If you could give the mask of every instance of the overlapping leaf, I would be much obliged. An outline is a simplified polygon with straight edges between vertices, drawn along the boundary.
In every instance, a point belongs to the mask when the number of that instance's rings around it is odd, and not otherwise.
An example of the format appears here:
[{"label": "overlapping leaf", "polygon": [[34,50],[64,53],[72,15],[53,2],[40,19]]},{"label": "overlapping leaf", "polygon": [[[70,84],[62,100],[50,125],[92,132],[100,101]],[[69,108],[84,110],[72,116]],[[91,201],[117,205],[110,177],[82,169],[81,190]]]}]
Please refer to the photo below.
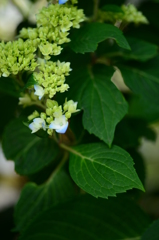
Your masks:
[{"label": "overlapping leaf", "polygon": [[93,144],[88,144],[75,147],[73,151],[70,156],[69,168],[71,176],[77,185],[85,191],[96,197],[106,198],[109,196],[114,196],[118,193],[124,192],[129,189],[136,188],[143,190],[143,186],[138,177],[133,166],[133,161],[129,154],[121,148],[114,146],[110,149],[104,144],[95,143]]},{"label": "overlapping leaf", "polygon": [[141,239],[142,240],[158,240],[159,238],[159,219],[155,221],[154,221],[152,225],[146,230]]},{"label": "overlapping leaf", "polygon": [[84,239],[91,240],[120,240],[139,240],[141,235],[150,222],[149,218],[131,201],[127,199],[116,197],[118,198],[111,198],[106,201],[102,199],[96,199],[86,195],[76,200],[62,204],[56,207],[52,208],[38,216],[22,234],[19,240],[43,240],[45,239],[50,240],[54,239],[55,240],[63,239],[68,240],[80,240]]},{"label": "overlapping leaf", "polygon": [[98,23],[90,23],[79,29],[74,31],[74,32],[71,37],[71,41],[69,45],[74,52],[79,53],[94,52],[97,48],[99,43],[107,39],[114,39],[119,46],[125,49],[131,50],[130,49],[130,47],[126,39],[123,35],[122,31],[121,31],[116,27],[112,25],[108,24]]},{"label": "overlapping leaf", "polygon": [[143,61],[143,62],[148,60],[156,56],[158,52],[158,46],[152,43],[147,42],[136,38],[129,37],[127,39],[131,47],[131,51],[124,50],[120,52],[123,52],[123,57],[128,60],[131,59],[139,61]]},{"label": "overlapping leaf", "polygon": [[111,46],[107,44],[103,45],[105,44],[102,43],[98,51],[100,55],[104,55],[109,58],[110,57],[121,57],[125,59],[126,60],[134,60],[144,62],[148,60],[153,58],[153,57],[157,56],[158,52],[158,46],[152,43],[150,43],[146,41],[141,40],[137,38],[131,37],[127,37],[127,39],[131,48],[131,51],[129,51],[125,49],[119,48],[119,47],[115,45]]},{"label": "overlapping leaf", "polygon": [[55,205],[60,202],[64,201],[74,195],[74,192],[73,185],[67,173],[63,170],[58,170],[60,171],[55,171],[48,181],[44,184],[39,186],[33,183],[30,183],[26,184],[22,191],[20,198],[16,206],[15,211],[15,218],[16,230],[19,231],[23,230],[29,223],[32,219],[43,211],[54,205]]},{"label": "overlapping leaf", "polygon": [[11,122],[6,128],[3,137],[3,141],[2,141],[4,153],[7,159],[16,161],[15,162],[15,170],[20,174],[25,175],[29,175],[34,173],[37,172],[50,163],[55,160],[59,152],[58,149],[57,145],[51,140],[47,138],[40,138],[32,134],[31,133],[30,129],[23,125],[22,120],[23,119],[16,119]]},{"label": "overlapping leaf", "polygon": [[78,71],[73,73],[70,78],[70,90],[67,95],[68,98],[77,100],[79,102],[80,106],[84,110],[83,121],[84,128],[88,130],[89,133],[92,133],[98,137],[110,146],[113,140],[115,128],[117,124],[124,116],[128,112],[128,107],[127,103],[120,92],[111,81],[112,76],[114,71],[111,67],[105,67],[107,66],[102,67],[98,66],[98,69],[95,69],[93,73],[89,73],[87,69],[81,69]]},{"label": "overlapping leaf", "polygon": [[[120,69],[123,77],[126,84],[134,93],[140,97],[141,106],[145,106],[144,108],[145,114],[152,114],[158,112],[159,112],[159,93],[158,95],[159,89],[159,70],[158,66],[159,62],[159,57],[157,57],[152,60],[148,62],[144,65],[134,65],[128,66],[130,65],[125,65],[119,66]],[[140,110],[143,112],[143,109]]]}]

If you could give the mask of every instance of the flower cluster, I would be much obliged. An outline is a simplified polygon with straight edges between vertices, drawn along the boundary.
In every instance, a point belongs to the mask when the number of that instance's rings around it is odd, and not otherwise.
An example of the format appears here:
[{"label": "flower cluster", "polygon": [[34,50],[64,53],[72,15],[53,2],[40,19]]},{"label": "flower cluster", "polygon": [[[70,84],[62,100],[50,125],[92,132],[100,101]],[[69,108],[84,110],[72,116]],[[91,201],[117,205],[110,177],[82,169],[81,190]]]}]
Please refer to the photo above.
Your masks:
[{"label": "flower cluster", "polygon": [[38,85],[42,86],[40,87],[35,86],[35,90],[40,90],[35,93],[35,94],[39,96],[40,98],[44,96],[42,95],[49,95],[49,98],[52,98],[57,92],[61,92],[62,93],[68,90],[69,87],[68,84],[65,84],[65,77],[68,76],[70,71],[71,71],[70,64],[69,62],[64,62],[56,61],[58,62],[46,61],[47,62],[42,61],[39,65],[38,67],[38,71],[36,72],[34,72],[34,78]]},{"label": "flower cluster", "polygon": [[[68,120],[73,113],[77,112],[77,103],[72,100],[67,101],[67,98],[63,106],[59,105],[57,101],[53,100],[52,99],[57,92],[63,93],[69,89],[69,85],[65,83],[66,78],[71,70],[69,62],[62,62],[58,61],[56,62],[48,61],[52,55],[56,55],[60,54],[62,49],[60,45],[71,40],[67,37],[71,28],[71,27],[76,28],[80,27],[79,23],[83,21],[85,17],[82,10],[77,10],[77,8],[69,4],[65,6],[60,4],[63,4],[68,1],[59,1],[59,4],[55,4],[51,5],[47,8],[43,8],[37,16],[37,28],[31,29],[22,29],[20,34],[22,38],[33,40],[37,40],[39,44],[38,46],[45,59],[39,58],[37,60],[38,66],[33,74],[34,80],[38,83],[34,85],[34,95],[40,99],[46,106],[46,111],[39,114],[36,110],[33,114],[28,117],[28,121],[33,121],[29,124],[29,128],[33,131],[31,132],[34,133],[41,129],[45,130],[50,135],[52,135],[54,130],[58,133],[65,133],[69,125]],[[24,96],[21,100],[21,102],[27,101],[28,104],[32,104],[29,101],[28,96]],[[74,4],[78,1],[72,0],[72,4]]]},{"label": "flower cluster", "polygon": [[59,106],[57,101],[47,99],[46,104],[46,113],[43,112],[40,114],[36,111],[31,115],[27,118],[31,121],[32,119],[33,121],[29,126],[29,127],[32,131],[32,133],[34,133],[40,129],[46,130],[47,129],[48,134],[51,135],[52,135],[54,129],[57,133],[65,133],[67,129],[68,125],[68,118],[70,118],[72,113],[79,111],[77,108],[77,102],[73,102],[72,100],[68,101],[66,100],[63,106],[63,109],[61,105]]},{"label": "flower cluster", "polygon": [[128,24],[129,23],[141,24],[148,24],[148,20],[147,19],[142,13],[143,12],[138,11],[134,5],[133,4],[129,4],[127,5],[122,5],[121,8],[121,12],[111,12],[103,11],[99,10],[98,14],[98,18],[100,22],[109,21],[115,23],[116,21],[120,21]]},{"label": "flower cluster", "polygon": [[148,20],[147,19],[142,13],[143,12],[138,11],[134,5],[130,4],[126,5],[122,5],[122,7],[121,7],[124,13],[123,18],[121,20],[125,22],[130,23],[132,22],[136,24],[148,24]]},{"label": "flower cluster", "polygon": [[72,100],[66,101],[62,106],[52,99],[57,92],[63,93],[69,89],[69,85],[65,83],[66,78],[71,70],[69,62],[61,62],[59,61],[55,62],[49,61],[52,55],[58,55],[61,53],[62,49],[61,45],[70,41],[68,37],[71,28],[79,28],[81,22],[85,20],[85,16],[82,10],[76,9],[78,8],[73,5],[77,3],[77,0],[60,0],[55,4],[50,4],[46,7],[42,8],[36,16],[37,22],[37,28],[23,28],[20,33],[18,40],[6,43],[2,42],[0,44],[0,76],[8,77],[11,74],[16,75],[20,72],[25,71],[32,71],[35,82],[34,88],[24,94],[23,93],[19,99],[19,104],[24,107],[34,105],[41,107],[47,111],[40,114],[36,111],[28,117],[28,121],[33,121],[29,126],[33,133],[40,129],[47,130],[48,134],[52,134],[54,130],[59,133],[65,133],[68,126],[68,120],[73,113],[77,112],[77,103]]},{"label": "flower cluster", "polygon": [[11,74],[13,74],[15,75],[24,70],[27,71],[34,71],[37,65],[37,63],[35,59],[35,52],[37,48],[38,43],[37,40],[28,40],[24,41],[21,39],[16,40],[18,41],[3,43],[5,42],[1,42],[0,45],[0,60],[1,58],[0,65],[0,76],[7,77]]},{"label": "flower cluster", "polygon": [[71,5],[68,7],[63,5],[57,4],[53,4],[51,5],[50,5],[46,8],[44,8],[38,13],[36,17],[37,21],[37,28],[27,28],[29,29],[24,28],[21,30],[20,35],[21,38],[35,40],[35,39],[39,42],[38,46],[42,54],[45,58],[46,60],[50,59],[51,55],[58,55],[61,53],[62,49],[61,44],[69,42],[70,40],[68,37],[70,29],[73,27],[74,28],[79,28],[80,26],[80,22],[84,21],[85,20],[85,16],[83,12],[83,10],[79,10],[75,7]]}]

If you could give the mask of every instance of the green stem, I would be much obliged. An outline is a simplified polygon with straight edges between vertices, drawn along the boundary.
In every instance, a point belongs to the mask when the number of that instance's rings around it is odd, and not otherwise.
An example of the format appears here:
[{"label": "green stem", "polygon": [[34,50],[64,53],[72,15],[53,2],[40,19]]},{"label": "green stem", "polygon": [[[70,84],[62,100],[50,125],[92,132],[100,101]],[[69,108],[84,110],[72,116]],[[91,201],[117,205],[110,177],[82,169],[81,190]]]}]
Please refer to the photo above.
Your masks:
[{"label": "green stem", "polygon": [[100,58],[96,60],[96,63],[105,64],[103,65],[110,66],[110,60],[105,58]]},{"label": "green stem", "polygon": [[101,0],[94,0],[94,10],[93,21],[96,21],[98,15],[99,1]]},{"label": "green stem", "polygon": [[54,130],[53,133],[52,137],[57,144],[59,144],[59,141],[56,135],[56,132]]},{"label": "green stem", "polygon": [[84,156],[75,150],[76,149],[71,148],[68,146],[64,144],[60,144],[59,146],[64,149],[76,155],[76,156],[80,156],[78,157],[83,158]]},{"label": "green stem", "polygon": [[61,145],[60,143],[60,147],[68,151],[69,152],[71,152],[77,155],[77,152],[73,149],[66,145],[62,143]]},{"label": "green stem", "polygon": [[44,105],[38,102],[31,102],[33,103],[29,105],[32,106],[30,105],[35,105],[41,108],[45,111],[46,109]]},{"label": "green stem", "polygon": [[49,184],[49,183],[52,179],[62,168],[65,164],[67,160],[69,155],[68,152],[65,152],[61,161],[57,167],[56,168],[54,172],[53,170],[53,172],[47,181],[47,184]]}]

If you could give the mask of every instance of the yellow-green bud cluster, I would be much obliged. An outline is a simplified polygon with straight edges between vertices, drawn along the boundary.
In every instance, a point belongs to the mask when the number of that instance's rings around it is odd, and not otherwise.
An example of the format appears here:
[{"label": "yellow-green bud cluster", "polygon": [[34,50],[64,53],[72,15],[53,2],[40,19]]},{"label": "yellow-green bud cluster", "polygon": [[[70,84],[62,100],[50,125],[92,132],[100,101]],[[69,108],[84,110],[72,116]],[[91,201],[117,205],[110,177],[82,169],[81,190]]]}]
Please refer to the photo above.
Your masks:
[{"label": "yellow-green bud cluster", "polygon": [[[68,120],[71,116],[71,114],[80,111],[77,108],[77,102],[75,102],[72,100],[67,101],[67,99],[66,99],[64,104],[59,106],[57,101],[53,100],[47,99],[46,104],[46,113],[45,115],[41,115],[41,119],[42,117],[48,123],[52,123],[50,122],[54,120],[54,118],[58,118],[62,116],[63,114]],[[42,114],[44,114],[43,112]]]},{"label": "yellow-green bud cluster", "polygon": [[[58,55],[62,52],[61,44],[71,41],[68,37],[71,28],[80,28],[80,22],[85,21],[85,17],[83,10],[79,10],[72,5],[77,3],[77,0],[71,0],[64,5],[62,4],[52,4],[47,7],[42,9],[37,15],[37,28],[23,28],[20,33],[20,39],[14,42],[4,43],[0,43],[0,49],[3,57],[1,57],[2,61],[0,64],[1,70],[0,75],[7,76],[10,74],[16,74],[21,71],[24,70],[34,71],[33,76],[35,81],[34,90],[24,94],[19,99],[19,103],[25,107],[34,104],[43,107],[45,110],[45,102],[46,104],[46,111],[39,114],[36,110],[28,117],[28,121],[34,121],[28,125],[32,132],[34,133],[41,129],[46,130],[50,136],[54,130],[58,133],[65,133],[68,127],[68,120],[73,113],[77,112],[77,102],[73,102],[73,100],[65,101],[64,106],[60,105],[55,101],[48,98],[54,98],[54,95],[58,92],[62,93],[68,90],[69,85],[65,83],[65,79],[71,70],[69,62],[62,62],[58,61],[56,62],[48,61],[52,55]],[[39,47],[43,59],[37,57],[35,62],[35,53]],[[46,95],[42,103],[39,101]],[[21,39],[26,39],[25,41]]]},{"label": "yellow-green bud cluster", "polygon": [[15,75],[24,70],[27,71],[34,71],[37,65],[36,61],[35,60],[35,54],[34,54],[37,48],[37,40],[28,40],[24,41],[21,39],[16,40],[18,41],[8,42],[7,43],[1,42],[0,45],[0,76],[8,77],[10,74],[14,74]]},{"label": "yellow-green bud cluster", "polygon": [[[76,112],[80,110],[75,109],[77,108],[77,102],[70,100],[67,103],[67,98],[63,106],[60,105],[59,107],[58,102],[53,100],[47,99],[46,104],[46,112],[41,112],[40,114],[36,111],[33,112],[28,118],[29,121],[33,121],[31,120],[38,118],[36,117],[40,117],[41,121],[40,119],[41,123],[43,120],[45,123],[45,129],[48,129],[47,132],[50,135],[52,135],[53,131],[54,130],[50,128],[50,124],[55,120],[56,121],[58,121],[59,118],[59,125],[60,123],[60,119],[64,117],[65,121],[66,124],[71,116],[71,114]],[[34,122],[33,126],[35,124]]]},{"label": "yellow-green bud cluster", "polygon": [[72,113],[78,112],[79,110],[77,108],[77,102],[75,102],[72,100],[67,101],[67,99],[66,99],[64,104],[63,107],[63,108],[65,112],[65,116],[67,119],[71,117]]},{"label": "yellow-green bud cluster", "polygon": [[98,14],[98,18],[100,22],[109,21],[114,23],[118,20],[127,23],[135,23],[136,25],[139,24],[148,24],[148,20],[147,19],[142,13],[143,12],[138,11],[136,7],[132,4],[127,4],[129,5],[123,5],[122,4],[121,9],[123,12],[124,13],[120,12],[115,13],[113,12],[99,11]]},{"label": "yellow-green bud cluster", "polygon": [[132,22],[136,24],[148,24],[148,20],[147,19],[142,13],[143,12],[138,11],[134,5],[130,4],[126,5],[122,5],[122,7],[121,7],[124,13],[124,15],[122,19],[123,21],[128,23]]},{"label": "yellow-green bud cluster", "polygon": [[84,21],[85,20],[85,16],[83,12],[83,10],[78,10],[77,7],[72,6],[72,5],[68,7],[63,5],[56,4],[52,4],[47,7],[43,8],[37,15],[36,17],[37,21],[37,28],[23,28],[20,33],[20,37],[26,39],[37,40],[39,43],[39,48],[42,54],[47,60],[50,59],[50,55],[57,55],[61,53],[62,49],[60,45],[69,42],[70,40],[68,37],[70,29],[73,28],[79,28],[80,26],[80,22]]},{"label": "yellow-green bud cluster", "polygon": [[67,99],[66,99],[64,104],[59,106],[58,102],[54,100],[47,99],[46,104],[46,113],[42,112],[40,115],[37,111],[34,111],[28,118],[29,122],[30,121],[35,118],[39,116],[43,119],[49,124],[55,119],[53,118],[58,118],[62,116],[64,114],[67,119],[69,119],[71,116],[71,114],[80,111],[77,108],[77,102],[75,102],[72,100],[67,101]]},{"label": "yellow-green bud cluster", "polygon": [[68,84],[65,84],[65,77],[68,76],[70,71],[71,71],[70,64],[69,62],[61,62],[59,61],[55,62],[49,61],[45,61],[47,62],[41,62],[38,67],[38,72],[34,72],[34,79],[37,81],[38,85],[42,86],[44,89],[44,91],[45,95],[49,95],[49,98],[52,98],[57,92],[61,92],[62,93],[68,90],[69,87]]},{"label": "yellow-green bud cluster", "polygon": [[[49,124],[54,120],[55,116],[56,118],[62,116],[63,110],[62,112],[62,108],[61,104],[60,107],[57,102],[57,101],[52,100],[48,99],[47,98],[46,107],[46,115],[44,119],[45,119],[48,124]],[[42,118],[42,115],[41,116]]]}]

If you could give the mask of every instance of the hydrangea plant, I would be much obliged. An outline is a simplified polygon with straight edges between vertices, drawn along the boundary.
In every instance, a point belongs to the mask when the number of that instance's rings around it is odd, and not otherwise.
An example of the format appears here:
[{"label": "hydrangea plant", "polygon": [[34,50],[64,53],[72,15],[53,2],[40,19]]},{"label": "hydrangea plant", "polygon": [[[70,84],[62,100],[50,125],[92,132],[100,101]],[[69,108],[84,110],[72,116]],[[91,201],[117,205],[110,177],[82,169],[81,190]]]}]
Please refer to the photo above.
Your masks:
[{"label": "hydrangea plant", "polygon": [[142,136],[154,142],[155,138],[155,132],[149,127],[149,123],[157,121],[159,116],[158,101],[159,78],[158,65],[158,47],[155,35],[150,39],[151,20],[133,5],[114,0],[112,5],[108,1],[90,0],[86,1],[80,0],[50,0],[36,15],[36,26],[28,22],[27,27],[22,24],[18,27],[18,31],[14,41],[0,42],[0,90],[4,97],[11,99],[7,108],[7,115],[3,114],[1,125],[5,126],[2,139],[3,150],[7,159],[15,161],[15,172],[27,178],[27,182],[22,189],[20,197],[14,211],[14,231],[18,233],[18,240],[56,240],[60,239],[73,240],[93,240],[98,239],[119,240],[155,240],[159,239],[159,232],[154,238],[152,231],[157,231],[158,221],[148,228],[151,221],[147,215],[142,211],[137,203],[144,193],[145,189],[145,174],[143,161],[138,151]]}]

